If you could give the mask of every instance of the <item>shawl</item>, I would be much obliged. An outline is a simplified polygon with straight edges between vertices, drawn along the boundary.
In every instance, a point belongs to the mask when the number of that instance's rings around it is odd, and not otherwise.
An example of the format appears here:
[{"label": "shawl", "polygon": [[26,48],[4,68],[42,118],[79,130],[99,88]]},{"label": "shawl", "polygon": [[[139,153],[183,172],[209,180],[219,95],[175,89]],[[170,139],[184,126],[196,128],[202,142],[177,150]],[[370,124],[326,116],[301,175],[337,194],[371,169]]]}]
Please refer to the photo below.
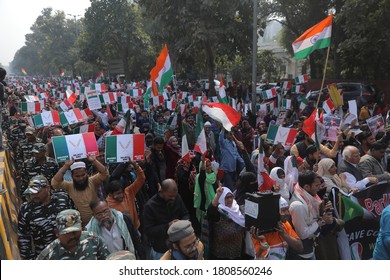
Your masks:
[{"label": "shawl", "polygon": [[223,213],[234,222],[242,227],[245,227],[245,218],[242,214],[239,209],[239,205],[237,203],[235,199],[233,199],[233,203],[231,207],[226,206],[225,203],[225,198],[228,193],[232,194],[232,193],[229,188],[225,187],[223,187],[223,192],[218,201],[219,203],[218,207],[219,211]]},{"label": "shawl", "polygon": [[[121,212],[114,209],[111,209],[113,215],[121,233],[121,235],[124,241],[128,251],[129,251],[135,255],[135,251],[133,243],[128,229],[126,224],[124,220],[123,214]],[[99,223],[96,218],[92,217],[92,218],[86,227],[87,230],[95,233],[99,236],[102,236],[101,227],[100,229]]]}]

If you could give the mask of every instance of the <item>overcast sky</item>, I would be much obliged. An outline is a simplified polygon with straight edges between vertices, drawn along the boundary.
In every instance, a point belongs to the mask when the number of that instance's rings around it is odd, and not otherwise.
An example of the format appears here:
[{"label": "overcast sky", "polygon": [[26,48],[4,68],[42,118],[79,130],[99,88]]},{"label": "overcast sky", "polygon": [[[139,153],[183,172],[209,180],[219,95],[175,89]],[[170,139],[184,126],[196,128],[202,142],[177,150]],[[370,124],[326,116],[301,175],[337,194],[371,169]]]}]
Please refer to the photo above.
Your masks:
[{"label": "overcast sky", "polygon": [[[0,64],[7,66],[12,61],[17,50],[25,45],[25,35],[31,32],[30,28],[43,9],[48,7],[52,7],[54,11],[59,10],[63,11],[67,14],[78,15],[84,15],[85,11],[90,5],[90,0],[0,0],[0,26],[2,26],[0,33]],[[70,15],[66,17],[73,18]]]}]

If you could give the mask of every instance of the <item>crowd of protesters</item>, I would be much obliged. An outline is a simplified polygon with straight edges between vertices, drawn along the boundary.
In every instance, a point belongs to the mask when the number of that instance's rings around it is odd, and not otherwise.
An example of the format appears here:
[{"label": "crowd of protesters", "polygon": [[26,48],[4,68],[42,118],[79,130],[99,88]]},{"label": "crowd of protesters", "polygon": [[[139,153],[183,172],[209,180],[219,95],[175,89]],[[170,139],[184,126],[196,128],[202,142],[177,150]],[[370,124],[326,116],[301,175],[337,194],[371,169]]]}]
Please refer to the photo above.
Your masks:
[{"label": "crowd of protesters", "polygon": [[[105,138],[110,135],[124,115],[115,103],[104,105],[81,123],[68,126],[48,126],[36,129],[30,113],[23,112],[20,105],[28,95],[45,96],[45,111],[57,110],[67,89],[75,92],[88,84],[81,81],[24,77],[6,79],[4,74],[2,85],[5,93],[2,100],[2,114],[3,148],[9,150],[15,163],[19,196],[23,202],[18,213],[18,243],[21,259],[115,259],[115,255],[131,259],[352,259],[342,219],[330,197],[335,190],[347,196],[378,183],[390,180],[390,167],[388,160],[390,134],[385,131],[371,131],[365,120],[379,114],[386,120],[388,103],[379,104],[369,101],[350,122],[338,129],[336,139],[316,144],[312,137],[304,132],[305,122],[315,109],[315,100],[300,110],[299,101],[306,93],[278,92],[271,109],[264,108],[254,112],[245,103],[251,99],[245,87],[235,82],[226,89],[227,97],[235,100],[234,106],[242,115],[240,122],[228,131],[218,122],[201,111],[208,152],[201,154],[193,150],[197,140],[198,113],[201,107],[179,99],[179,94],[186,90],[204,101],[211,92],[192,88],[191,84],[168,88],[167,92],[179,103],[187,104],[183,110],[168,107],[163,104],[146,104],[144,97],[132,99],[130,134],[145,133],[144,160],[110,164],[104,162]],[[246,193],[269,191],[280,194],[279,206],[281,218],[272,232],[263,233],[245,226],[245,203]],[[52,141],[53,137],[72,134],[75,128],[85,124],[95,124],[94,131],[100,154],[81,160],[56,161]],[[265,141],[268,127],[275,124],[299,130],[292,146]],[[375,249],[374,257],[389,259],[389,231],[381,225],[381,240]],[[106,83],[107,90],[126,95],[127,89],[138,88],[146,90],[146,83],[122,83],[111,81]],[[292,104],[281,116],[280,96],[291,98]],[[80,91],[74,106],[81,109],[89,108]],[[332,113],[345,120],[349,113],[336,107]],[[190,154],[183,154],[182,139],[185,133]]]}]

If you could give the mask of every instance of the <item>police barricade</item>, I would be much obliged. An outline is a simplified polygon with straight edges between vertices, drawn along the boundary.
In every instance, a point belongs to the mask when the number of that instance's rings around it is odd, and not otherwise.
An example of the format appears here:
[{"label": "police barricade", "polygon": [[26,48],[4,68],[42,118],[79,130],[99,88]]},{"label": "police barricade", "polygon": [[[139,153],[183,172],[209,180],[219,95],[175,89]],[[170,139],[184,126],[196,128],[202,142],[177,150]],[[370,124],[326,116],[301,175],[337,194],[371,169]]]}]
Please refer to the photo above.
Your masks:
[{"label": "police barricade", "polygon": [[5,152],[0,152],[0,258],[3,260],[20,259],[17,243],[17,215],[19,207],[19,202],[15,182],[12,174],[14,174],[14,169],[9,151]]}]

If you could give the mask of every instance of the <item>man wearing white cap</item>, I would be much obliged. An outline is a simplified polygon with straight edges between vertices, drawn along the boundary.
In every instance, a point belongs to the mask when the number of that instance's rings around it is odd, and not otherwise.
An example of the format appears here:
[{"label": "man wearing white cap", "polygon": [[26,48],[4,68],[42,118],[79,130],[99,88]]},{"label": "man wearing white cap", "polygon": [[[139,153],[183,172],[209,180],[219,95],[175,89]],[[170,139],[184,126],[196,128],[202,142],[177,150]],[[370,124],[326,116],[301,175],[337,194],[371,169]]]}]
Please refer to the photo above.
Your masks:
[{"label": "man wearing white cap", "polygon": [[278,223],[277,228],[272,232],[266,233],[263,235],[258,235],[255,228],[253,226],[250,231],[252,235],[252,239],[254,243],[256,252],[256,259],[282,260],[286,259],[288,249],[289,250],[293,250],[294,253],[299,253],[303,251],[303,244],[289,222],[289,206],[286,200],[282,197],[280,197],[279,204],[279,208],[281,219]]},{"label": "man wearing white cap", "polygon": [[206,121],[204,125],[204,126],[206,137],[207,148],[213,150],[211,151],[215,151],[216,149],[215,135],[214,134],[211,128],[213,127],[209,121]]},{"label": "man wearing white cap", "polygon": [[[105,166],[100,163],[94,156],[88,156],[88,159],[99,173],[89,177],[87,171],[85,162],[74,162],[74,160],[68,160],[52,179],[51,184],[54,189],[61,189],[68,193],[74,202],[77,208],[80,211],[83,228],[87,224],[93,215],[92,211],[89,206],[90,202],[98,198],[97,193],[100,184],[108,177],[109,173]],[[64,181],[63,179],[64,175],[69,168],[72,174],[73,182]]]}]

